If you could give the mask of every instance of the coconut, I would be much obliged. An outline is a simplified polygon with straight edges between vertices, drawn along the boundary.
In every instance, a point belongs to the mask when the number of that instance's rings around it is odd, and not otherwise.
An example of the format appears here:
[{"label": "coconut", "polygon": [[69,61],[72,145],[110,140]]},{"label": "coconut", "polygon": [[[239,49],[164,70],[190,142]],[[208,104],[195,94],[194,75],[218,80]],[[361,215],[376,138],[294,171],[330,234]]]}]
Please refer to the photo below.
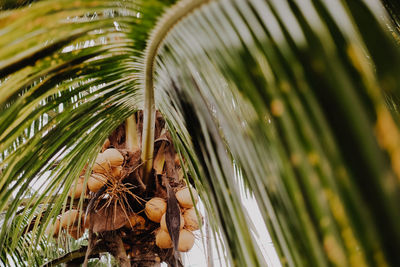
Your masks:
[{"label": "coconut", "polygon": [[113,148],[108,148],[110,149],[106,149],[103,153],[103,155],[110,164],[112,166],[118,166],[122,165],[124,161],[124,157],[123,156],[118,150]]},{"label": "coconut", "polygon": [[47,235],[58,236],[59,231],[60,227],[60,219],[57,218],[55,222],[54,223],[54,224],[49,223],[45,230],[45,234]]},{"label": "coconut", "polygon": [[167,204],[165,200],[161,198],[157,197],[154,197],[147,202],[145,206],[145,212],[147,216],[150,220],[154,222],[159,223],[161,220],[162,215],[166,212],[167,206]]},{"label": "coconut", "polygon": [[116,167],[112,167],[111,174],[114,178],[119,179],[122,175],[123,170],[122,166],[118,166]]},{"label": "coconut", "polygon": [[169,234],[166,232],[160,229],[159,229],[156,234],[156,244],[159,248],[164,249],[172,248],[173,246],[172,241]]},{"label": "coconut", "polygon": [[79,217],[79,211],[74,209],[72,209],[63,213],[60,219],[60,226],[65,229],[74,225],[75,224],[77,224]]},{"label": "coconut", "polygon": [[[60,224],[62,228],[66,229],[68,234],[75,239],[79,239],[84,234],[85,230],[84,224],[86,223],[84,215],[82,217],[79,215],[79,211],[74,209],[68,211],[61,215]],[[79,223],[79,219],[81,219],[80,225]]]},{"label": "coconut", "polygon": [[89,190],[93,192],[97,192],[105,183],[106,185],[107,179],[104,175],[94,173],[89,177],[88,182],[88,186]]},{"label": "coconut", "polygon": [[69,191],[68,196],[74,199],[80,198],[82,194],[82,192],[86,193],[86,186],[84,186],[84,179],[80,178],[71,186],[71,187]]},{"label": "coconut", "polygon": [[129,220],[125,225],[125,227],[132,228],[140,229],[144,229],[145,227],[145,219],[141,216],[136,214],[132,214],[134,215],[129,216]]},{"label": "coconut", "polygon": [[185,229],[184,229],[180,231],[178,245],[178,250],[181,252],[186,252],[190,250],[193,247],[195,239],[193,233]]},{"label": "coconut", "polygon": [[[164,231],[168,232],[167,226],[166,223],[166,213],[164,213],[161,218],[160,224],[160,228]],[[180,228],[181,230],[184,226],[185,222],[183,217],[180,213]]]},{"label": "coconut", "polygon": [[[184,211],[183,216],[185,224],[185,228],[191,231],[199,230],[199,223],[198,218],[196,212],[194,208],[191,208]],[[200,216],[200,220],[202,220],[201,214],[199,214]]]},{"label": "coconut", "polygon": [[111,167],[110,164],[107,159],[104,155],[103,153],[99,153],[95,161],[95,163],[93,167],[93,172],[97,173],[106,174],[110,172],[111,171]]},{"label": "coconut", "polygon": [[[192,200],[190,191],[188,187],[186,187],[181,189],[176,193],[176,197],[181,207],[186,208],[191,208],[195,205],[194,204]],[[197,203],[198,199],[198,195],[195,189],[192,188],[191,191],[192,192],[195,203]]]}]

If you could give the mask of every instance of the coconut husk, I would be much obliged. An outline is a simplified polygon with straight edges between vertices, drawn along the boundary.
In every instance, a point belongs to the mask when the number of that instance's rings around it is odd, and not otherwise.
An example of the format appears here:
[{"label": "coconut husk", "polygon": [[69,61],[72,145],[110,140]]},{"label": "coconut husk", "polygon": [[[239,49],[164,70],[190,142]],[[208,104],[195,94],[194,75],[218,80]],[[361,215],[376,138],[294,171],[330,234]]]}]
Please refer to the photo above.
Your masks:
[{"label": "coconut husk", "polygon": [[[185,228],[191,231],[195,231],[200,229],[199,220],[199,219],[197,216],[195,208],[193,207],[194,208],[186,209],[183,214],[183,215],[185,226]],[[203,219],[202,216],[199,211],[200,221],[204,220]]]},{"label": "coconut husk", "polygon": [[173,247],[173,243],[171,239],[171,236],[166,232],[159,228],[156,234],[156,244],[159,248],[164,249],[172,248]]},{"label": "coconut husk", "polygon": [[182,229],[179,235],[179,241],[178,250],[181,252],[186,252],[190,250],[193,246],[195,241],[195,237],[194,237],[193,233],[185,229]]},{"label": "coconut husk", "polygon": [[163,214],[165,213],[167,208],[167,204],[165,200],[159,197],[156,197],[151,199],[146,203],[145,208],[145,213],[148,219],[154,222],[159,223]]}]

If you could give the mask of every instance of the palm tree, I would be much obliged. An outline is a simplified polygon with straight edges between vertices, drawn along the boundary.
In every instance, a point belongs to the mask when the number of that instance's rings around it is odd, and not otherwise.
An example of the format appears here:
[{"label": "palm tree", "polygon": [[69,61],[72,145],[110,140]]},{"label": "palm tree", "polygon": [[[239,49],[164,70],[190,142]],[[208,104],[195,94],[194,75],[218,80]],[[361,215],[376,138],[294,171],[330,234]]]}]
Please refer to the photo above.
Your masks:
[{"label": "palm tree", "polygon": [[[74,205],[82,211],[86,208],[84,194],[74,201],[67,195],[82,170],[86,170],[85,184],[104,141],[119,125],[127,125],[137,111],[143,109],[143,141],[141,155],[144,182],[151,175],[154,138],[155,109],[161,112],[177,153],[185,162],[187,168],[186,183],[193,182],[207,211],[207,220],[219,240],[230,264],[236,266],[265,266],[265,261],[249,226],[250,216],[241,202],[239,183],[255,196],[283,266],[400,266],[400,228],[400,141],[398,104],[400,95],[399,5],[393,0],[279,0],[203,0],[181,1],[174,5],[172,1],[61,0],[57,1],[5,1],[1,3],[0,25],[0,208],[2,225],[0,233],[0,257],[3,265],[41,265],[47,262],[73,264],[84,256],[96,256],[99,252],[87,254],[87,234],[77,241],[66,235],[54,240],[44,234],[46,227],[53,224],[57,216]],[[132,138],[127,130],[124,138]]]}]

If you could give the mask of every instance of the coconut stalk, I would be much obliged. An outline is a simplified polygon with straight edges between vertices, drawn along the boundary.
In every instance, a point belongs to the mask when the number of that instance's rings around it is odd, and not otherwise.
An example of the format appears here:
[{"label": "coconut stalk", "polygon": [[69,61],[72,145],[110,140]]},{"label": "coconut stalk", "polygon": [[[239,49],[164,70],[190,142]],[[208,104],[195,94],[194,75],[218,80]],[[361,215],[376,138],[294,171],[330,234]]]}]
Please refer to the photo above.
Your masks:
[{"label": "coconut stalk", "polygon": [[139,143],[138,139],[136,121],[134,115],[132,115],[126,119],[125,127],[126,143],[126,147],[129,151],[133,152],[138,150],[139,148]]}]

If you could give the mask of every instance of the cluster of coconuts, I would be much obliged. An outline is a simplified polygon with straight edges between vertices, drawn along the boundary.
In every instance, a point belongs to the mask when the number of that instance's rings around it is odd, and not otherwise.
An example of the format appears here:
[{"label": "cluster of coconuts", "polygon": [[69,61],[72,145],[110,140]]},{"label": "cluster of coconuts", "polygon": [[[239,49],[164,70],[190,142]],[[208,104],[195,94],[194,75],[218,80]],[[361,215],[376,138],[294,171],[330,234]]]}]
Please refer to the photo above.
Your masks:
[{"label": "cluster of coconuts", "polygon": [[122,165],[124,161],[124,157],[117,149],[113,148],[107,148],[109,144],[108,138],[103,146],[104,151],[98,154],[90,176],[87,183],[87,187],[84,184],[84,177],[82,174],[73,185],[70,190],[68,195],[72,198],[76,199],[80,197],[82,193],[86,193],[88,187],[91,192],[96,192],[105,185],[108,181],[120,179],[123,173],[123,169]]},{"label": "cluster of coconuts", "polygon": [[[72,209],[65,212],[60,216],[62,217],[58,217],[53,224],[49,224],[46,229],[45,232],[47,235],[51,235],[57,237],[60,231],[60,230],[64,230],[75,239],[79,239],[83,234],[85,230],[85,228],[83,224],[84,220],[80,220],[82,216],[80,214],[78,210]],[[81,225],[79,225],[79,221],[81,221]]]},{"label": "cluster of coconuts", "polygon": [[[191,195],[192,192],[195,203],[198,201],[198,196],[196,190],[185,187],[180,189],[175,193],[180,207],[180,231],[178,245],[178,250],[181,252],[188,252],[193,246],[196,238],[192,232],[198,230],[200,228],[198,219]],[[160,228],[157,229],[155,233],[156,245],[162,249],[168,249],[174,247],[166,225],[166,218],[167,202],[162,198],[158,197],[154,197],[147,202],[145,208],[145,212],[149,220],[160,224]]]},{"label": "cluster of coconuts", "polygon": [[[103,152],[98,154],[90,176],[87,181],[87,185],[84,184],[84,179],[85,169],[81,172],[80,177],[74,182],[69,191],[68,196],[74,199],[80,198],[81,194],[86,194],[88,188],[92,192],[96,192],[101,188],[109,181],[117,180],[121,178],[123,174],[123,169],[122,165],[124,162],[124,157],[116,148],[108,148],[110,144],[108,138],[103,145]],[[72,209],[62,214],[60,218],[57,218],[54,224],[49,224],[45,232],[50,235],[57,236],[60,229],[65,229],[73,238],[78,239],[83,235],[84,229],[83,224],[78,230],[78,224],[80,216],[78,210]]]}]

